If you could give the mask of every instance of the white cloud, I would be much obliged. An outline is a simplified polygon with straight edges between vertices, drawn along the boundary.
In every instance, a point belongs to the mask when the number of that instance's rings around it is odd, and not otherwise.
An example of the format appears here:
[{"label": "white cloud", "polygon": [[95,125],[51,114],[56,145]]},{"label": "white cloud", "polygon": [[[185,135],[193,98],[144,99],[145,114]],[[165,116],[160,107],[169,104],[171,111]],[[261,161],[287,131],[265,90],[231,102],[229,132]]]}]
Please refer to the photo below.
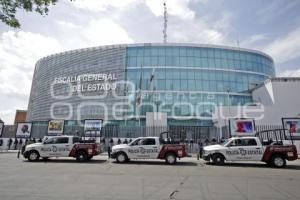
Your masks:
[{"label": "white cloud", "polygon": [[287,61],[289,61],[296,58],[300,56],[300,36],[299,38],[300,32],[300,27],[295,30],[292,31],[288,34],[287,35],[276,40],[263,49],[265,50],[264,51],[270,54],[275,60],[275,62],[279,63],[283,63]]},{"label": "white cloud", "polygon": [[[172,1],[167,1],[167,5],[168,13],[169,15],[173,15],[178,17],[182,19],[187,19],[189,20],[194,18],[196,13],[189,8],[189,2],[190,4],[191,0],[170,0]],[[162,16],[164,15],[164,11],[163,2],[162,0],[145,0],[145,2],[146,4],[155,16]]]},{"label": "white cloud", "polygon": [[294,70],[286,70],[280,73],[279,72],[279,77],[300,77],[300,69],[296,69]]},{"label": "white cloud", "polygon": [[75,4],[73,5],[81,9],[86,9],[94,12],[103,11],[104,11],[110,8],[117,8],[122,9],[127,8],[133,4],[131,3],[134,3],[138,1],[136,0],[77,0],[71,3]]},{"label": "white cloud", "polygon": [[242,47],[249,47],[247,48],[251,47],[256,44],[262,41],[268,40],[269,39],[268,34],[256,34],[254,35],[253,35],[248,38],[247,39],[242,41],[241,44]]},{"label": "white cloud", "polygon": [[[20,108],[15,106],[21,106],[22,109],[26,109],[31,86],[31,80],[34,67],[37,60],[42,57],[55,52],[61,51],[62,49],[59,43],[53,38],[34,33],[22,31],[8,31],[2,33],[0,37],[0,88],[1,94],[0,98],[1,106],[0,104],[1,115],[7,116],[12,113],[12,109]],[[13,116],[11,116],[10,123],[13,119]]]},{"label": "white cloud", "polygon": [[88,25],[88,26],[83,29],[82,29],[81,33],[83,37],[83,39],[87,41],[90,46],[101,45],[113,44],[128,43],[132,43],[133,41],[128,35],[126,31],[120,26],[116,23],[110,20],[106,19],[101,19],[97,20],[91,20]]}]

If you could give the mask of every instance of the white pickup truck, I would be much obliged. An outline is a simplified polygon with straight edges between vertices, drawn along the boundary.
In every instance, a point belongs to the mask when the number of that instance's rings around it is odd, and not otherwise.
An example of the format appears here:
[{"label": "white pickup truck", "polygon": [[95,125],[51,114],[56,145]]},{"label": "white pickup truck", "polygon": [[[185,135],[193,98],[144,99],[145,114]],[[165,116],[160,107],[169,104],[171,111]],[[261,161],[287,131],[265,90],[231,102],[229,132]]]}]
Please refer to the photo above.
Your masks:
[{"label": "white pickup truck", "polygon": [[40,157],[44,159],[48,159],[50,157],[74,157],[78,161],[82,162],[83,161],[87,161],[91,159],[100,153],[100,148],[95,142],[91,141],[82,141],[80,137],[73,136],[69,136],[63,135],[65,136],[56,136],[48,137],[41,143],[34,143],[26,146],[23,154],[24,158],[26,158],[30,161],[37,161]]},{"label": "white pickup truck", "polygon": [[111,157],[116,159],[120,163],[127,162],[131,159],[164,159],[169,164],[175,164],[177,159],[178,158],[187,157],[186,149],[185,145],[179,144],[170,144],[165,142],[162,138],[158,137],[140,137],[128,144],[124,144],[116,145],[112,147],[112,152]]},{"label": "white pickup truck", "polygon": [[259,138],[257,137],[233,137],[224,143],[216,145],[212,145],[204,147],[203,155],[203,159],[207,161],[211,161],[215,164],[224,164],[224,161],[260,161],[265,162],[272,166],[279,168],[286,166],[286,160],[295,160],[298,158],[296,146],[294,145],[271,144],[269,145],[263,146]]}]

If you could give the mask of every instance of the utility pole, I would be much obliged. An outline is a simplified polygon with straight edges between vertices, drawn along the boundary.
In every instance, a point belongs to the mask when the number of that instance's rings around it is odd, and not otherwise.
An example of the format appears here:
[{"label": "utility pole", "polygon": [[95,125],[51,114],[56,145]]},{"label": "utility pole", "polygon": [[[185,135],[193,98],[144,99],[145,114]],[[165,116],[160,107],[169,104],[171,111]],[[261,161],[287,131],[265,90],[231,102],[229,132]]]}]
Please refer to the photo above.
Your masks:
[{"label": "utility pole", "polygon": [[167,43],[167,29],[168,15],[167,11],[166,0],[164,0],[164,4],[163,2],[164,8],[164,19],[163,34],[163,42],[166,43]]}]

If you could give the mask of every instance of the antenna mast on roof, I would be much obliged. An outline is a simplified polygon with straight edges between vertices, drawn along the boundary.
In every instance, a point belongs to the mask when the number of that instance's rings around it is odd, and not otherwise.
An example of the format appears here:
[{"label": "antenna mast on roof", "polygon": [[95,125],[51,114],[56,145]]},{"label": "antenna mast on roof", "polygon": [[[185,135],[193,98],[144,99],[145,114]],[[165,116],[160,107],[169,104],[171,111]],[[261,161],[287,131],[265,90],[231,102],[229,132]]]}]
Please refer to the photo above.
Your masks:
[{"label": "antenna mast on roof", "polygon": [[167,43],[167,29],[168,15],[167,11],[166,0],[164,0],[164,4],[163,2],[164,8],[164,20],[163,35],[163,42],[166,43]]}]

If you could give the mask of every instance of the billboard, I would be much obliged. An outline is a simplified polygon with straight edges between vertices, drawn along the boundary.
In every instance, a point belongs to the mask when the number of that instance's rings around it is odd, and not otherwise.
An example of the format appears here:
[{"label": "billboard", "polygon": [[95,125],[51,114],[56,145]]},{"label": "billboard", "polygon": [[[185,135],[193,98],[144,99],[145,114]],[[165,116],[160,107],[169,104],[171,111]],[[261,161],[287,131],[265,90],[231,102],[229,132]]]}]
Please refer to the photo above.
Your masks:
[{"label": "billboard", "polygon": [[254,119],[244,119],[234,118],[236,119],[231,119],[229,120],[229,124],[230,132],[231,136],[251,136],[255,134],[255,124]]},{"label": "billboard", "polygon": [[50,120],[48,123],[48,135],[58,135],[63,134],[64,126],[64,120]]},{"label": "billboard", "polygon": [[17,128],[16,134],[16,138],[30,138],[31,133],[32,123],[28,122],[23,122],[25,123],[18,123]]},{"label": "billboard", "polygon": [[92,119],[88,120],[85,120],[84,127],[84,135],[87,137],[100,137],[101,135],[101,130],[103,122],[103,120],[99,119],[98,120]]},{"label": "billboard", "polygon": [[296,139],[300,140],[300,118],[282,118],[283,128],[287,130],[287,136],[290,137],[291,135],[292,139]]},{"label": "billboard", "polygon": [[2,137],[2,133],[4,128],[4,123],[0,122],[0,137]]}]

